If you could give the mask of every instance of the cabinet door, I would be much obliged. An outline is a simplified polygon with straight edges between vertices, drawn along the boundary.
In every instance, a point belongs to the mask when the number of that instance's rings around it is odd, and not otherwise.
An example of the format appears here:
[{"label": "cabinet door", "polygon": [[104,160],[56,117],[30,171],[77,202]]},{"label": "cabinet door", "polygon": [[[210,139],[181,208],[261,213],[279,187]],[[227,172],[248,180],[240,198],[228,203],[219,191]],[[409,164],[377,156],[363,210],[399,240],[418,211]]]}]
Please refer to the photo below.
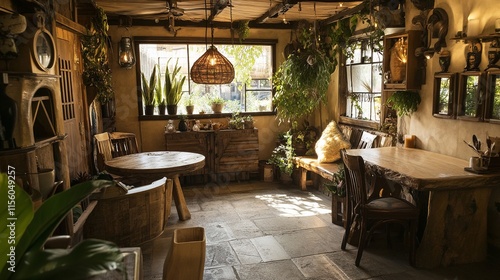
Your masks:
[{"label": "cabinet door", "polygon": [[252,172],[258,172],[258,155],[259,151],[258,136],[258,129],[244,129],[242,130],[228,130],[215,132],[215,163],[216,173]]},{"label": "cabinet door", "polygon": [[205,156],[205,166],[201,169],[194,172],[190,173],[191,175],[198,174],[208,174],[213,168],[213,149],[209,148],[212,146],[211,142],[211,133],[205,132],[180,132],[176,133],[165,133],[165,142],[167,151],[180,151],[197,153],[201,154]]}]

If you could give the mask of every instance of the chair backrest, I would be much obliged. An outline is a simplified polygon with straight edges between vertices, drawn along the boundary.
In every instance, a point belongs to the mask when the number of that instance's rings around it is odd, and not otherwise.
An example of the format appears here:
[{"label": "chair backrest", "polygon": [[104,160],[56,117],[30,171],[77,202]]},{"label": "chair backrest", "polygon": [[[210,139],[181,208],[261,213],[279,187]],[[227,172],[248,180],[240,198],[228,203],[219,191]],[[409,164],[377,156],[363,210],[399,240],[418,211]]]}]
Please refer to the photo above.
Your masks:
[{"label": "chair backrest", "polygon": [[341,158],[343,162],[345,171],[346,195],[347,199],[348,213],[347,212],[348,218],[352,214],[355,208],[365,204],[367,200],[367,189],[365,173],[365,167],[363,158],[360,156],[356,156],[348,155],[345,149],[341,149]]},{"label": "chair backrest", "polygon": [[110,134],[111,142],[113,147],[112,154],[113,157],[117,157],[126,155],[131,154],[138,153],[139,151],[136,137],[134,133],[120,132],[112,132]]},{"label": "chair backrest", "polygon": [[381,136],[380,143],[380,147],[389,147],[393,146],[393,137],[389,135],[385,135],[387,136]]},{"label": "chair backrest", "polygon": [[112,159],[114,157],[112,156],[113,152],[112,145],[110,136],[108,132],[103,132],[105,133],[95,134],[94,137],[95,142],[94,151],[94,163],[98,171],[103,171],[104,169],[104,162]]},{"label": "chair backrest", "polygon": [[365,131],[362,132],[361,138],[357,147],[359,149],[363,149],[372,148],[374,142],[377,136],[378,135],[375,135]]}]

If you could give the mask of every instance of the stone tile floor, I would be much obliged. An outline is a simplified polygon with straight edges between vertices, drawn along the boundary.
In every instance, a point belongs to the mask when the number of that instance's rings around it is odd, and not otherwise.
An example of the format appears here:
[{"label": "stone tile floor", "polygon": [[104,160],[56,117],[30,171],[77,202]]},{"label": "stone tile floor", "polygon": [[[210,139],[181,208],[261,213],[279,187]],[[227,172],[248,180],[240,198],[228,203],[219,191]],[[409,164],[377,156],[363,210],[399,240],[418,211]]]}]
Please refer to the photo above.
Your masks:
[{"label": "stone tile floor", "polygon": [[184,192],[192,217],[189,221],[180,221],[173,206],[167,229],[160,237],[142,245],[144,270],[144,279],[162,279],[163,266],[175,228],[200,226],[205,228],[206,240],[206,255],[204,279],[250,279],[255,280],[274,279],[406,279],[500,279],[500,257],[496,254],[483,263],[470,264],[430,270],[413,268],[408,263],[408,252],[397,237],[392,239],[393,247],[388,249],[384,236],[375,236],[363,255],[360,267],[353,265],[358,248],[348,245],[346,252],[340,249],[341,240],[344,232],[343,228],[331,223],[331,199],[319,191],[301,191],[294,185],[285,186],[279,183],[268,183],[254,180],[245,182],[233,182],[223,185],[212,183],[203,186],[185,187]]}]

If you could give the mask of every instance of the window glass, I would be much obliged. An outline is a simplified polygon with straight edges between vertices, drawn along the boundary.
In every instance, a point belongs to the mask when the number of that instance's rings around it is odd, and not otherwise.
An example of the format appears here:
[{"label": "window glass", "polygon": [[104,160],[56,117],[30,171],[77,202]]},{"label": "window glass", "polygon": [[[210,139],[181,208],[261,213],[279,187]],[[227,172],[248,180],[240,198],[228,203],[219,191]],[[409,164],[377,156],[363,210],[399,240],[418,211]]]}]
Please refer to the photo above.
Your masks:
[{"label": "window glass", "polygon": [[183,95],[178,105],[177,114],[187,114],[185,106],[190,101],[194,104],[195,114],[201,112],[212,113],[210,102],[211,98],[219,97],[225,100],[222,113],[245,112],[272,112],[272,91],[271,80],[273,68],[272,45],[244,45],[222,44],[215,45],[219,52],[225,56],[233,65],[235,69],[235,78],[231,84],[215,85],[196,84],[189,77],[190,70],[195,61],[204,54],[207,48],[206,44],[189,44],[175,43],[171,44],[151,43],[139,43],[140,64],[139,69],[149,79],[156,64],[160,70],[160,80],[164,85],[166,65],[169,64],[169,69],[173,69],[176,63],[182,68],[179,73],[180,77],[187,77],[182,89]]},{"label": "window glass", "polygon": [[351,59],[348,58],[348,63],[346,63],[347,85],[346,116],[352,118],[374,121],[380,121],[382,82],[381,67],[382,55],[371,48],[367,40],[361,40],[352,45],[351,51],[355,56]]}]

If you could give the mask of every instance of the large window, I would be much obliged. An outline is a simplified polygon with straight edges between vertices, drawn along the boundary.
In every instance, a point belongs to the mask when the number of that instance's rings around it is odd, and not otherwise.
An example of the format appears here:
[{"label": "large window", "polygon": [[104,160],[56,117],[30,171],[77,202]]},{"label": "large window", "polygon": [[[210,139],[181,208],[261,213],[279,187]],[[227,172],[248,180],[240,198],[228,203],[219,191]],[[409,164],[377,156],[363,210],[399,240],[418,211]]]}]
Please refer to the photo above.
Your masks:
[{"label": "large window", "polygon": [[231,84],[215,85],[196,84],[189,77],[191,66],[205,52],[207,47],[205,43],[139,43],[138,48],[140,65],[139,70],[148,78],[156,64],[160,67],[161,81],[163,81],[167,62],[171,70],[177,62],[181,66],[180,75],[188,77],[182,89],[184,93],[178,107],[177,114],[186,114],[185,106],[189,100],[194,103],[195,114],[204,113],[212,113],[210,102],[211,98],[220,97],[226,101],[222,113],[245,112],[272,112],[272,89],[271,78],[273,74],[273,44],[254,44],[250,45],[234,44],[215,44],[216,48],[231,61],[235,69],[235,78]]},{"label": "large window", "polygon": [[351,118],[369,121],[380,121],[382,88],[382,54],[373,50],[367,40],[360,40],[352,45],[350,52],[353,55],[346,60],[347,85],[346,116]]}]

